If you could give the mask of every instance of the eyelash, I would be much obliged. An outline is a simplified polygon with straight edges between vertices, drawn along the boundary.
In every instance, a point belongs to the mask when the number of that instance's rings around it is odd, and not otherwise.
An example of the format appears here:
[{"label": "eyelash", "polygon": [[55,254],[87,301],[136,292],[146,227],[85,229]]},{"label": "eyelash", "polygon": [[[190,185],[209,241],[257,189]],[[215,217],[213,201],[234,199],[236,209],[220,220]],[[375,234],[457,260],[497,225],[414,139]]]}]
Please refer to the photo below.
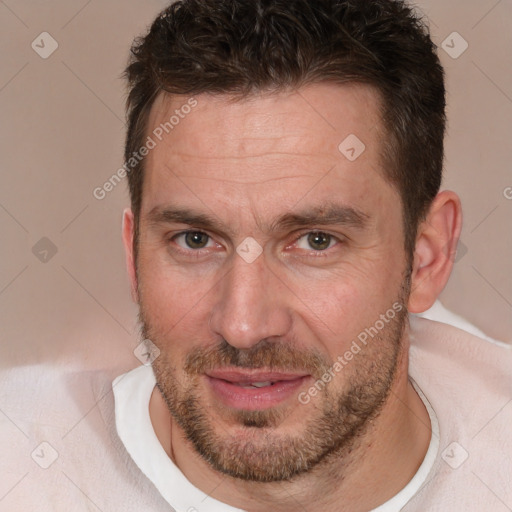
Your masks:
[{"label": "eyelash", "polygon": [[[309,230],[299,233],[294,239],[292,245],[297,243],[300,239],[309,234],[318,233],[326,235],[333,239],[338,243],[334,245],[338,245],[344,243],[340,238],[326,231],[316,230]],[[193,255],[194,258],[201,258],[203,255],[203,251],[208,252],[208,249],[184,249],[178,246],[175,250],[180,253],[189,256]],[[168,242],[174,242],[179,236],[184,236],[190,233],[199,233],[207,236],[209,240],[213,240],[213,238],[205,232],[200,230],[186,230],[175,234],[168,238]],[[326,254],[334,247],[328,247],[330,248],[318,251],[312,250],[306,252],[315,257],[326,257],[330,254]]]}]

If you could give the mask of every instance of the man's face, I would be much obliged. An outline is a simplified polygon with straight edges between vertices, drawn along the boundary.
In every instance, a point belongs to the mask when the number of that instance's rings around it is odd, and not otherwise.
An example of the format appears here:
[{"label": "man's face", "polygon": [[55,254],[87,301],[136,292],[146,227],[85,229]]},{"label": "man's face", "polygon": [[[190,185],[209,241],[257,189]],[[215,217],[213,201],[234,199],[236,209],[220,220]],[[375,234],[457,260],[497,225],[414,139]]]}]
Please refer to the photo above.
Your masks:
[{"label": "man's face", "polygon": [[[137,270],[139,302],[143,332],[161,351],[153,365],[159,388],[173,416],[197,451],[217,470],[239,478],[260,481],[278,481],[309,470],[332,454],[347,451],[381,409],[396,376],[406,315],[405,305],[408,291],[399,193],[384,180],[379,155],[383,142],[377,95],[370,87],[318,84],[294,92],[259,96],[232,102],[225,96],[197,95],[195,108],[182,108],[190,98],[159,96],[151,111],[148,134],[179,111],[172,128],[147,156],[141,215]],[[307,391],[317,383],[316,393]],[[321,377],[330,370],[331,379]]]}]

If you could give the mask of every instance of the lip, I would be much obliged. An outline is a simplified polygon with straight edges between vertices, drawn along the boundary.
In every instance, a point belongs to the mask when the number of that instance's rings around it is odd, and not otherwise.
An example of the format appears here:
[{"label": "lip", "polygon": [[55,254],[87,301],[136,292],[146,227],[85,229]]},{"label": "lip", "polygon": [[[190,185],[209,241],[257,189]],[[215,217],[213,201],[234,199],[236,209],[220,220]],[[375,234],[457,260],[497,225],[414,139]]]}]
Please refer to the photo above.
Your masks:
[{"label": "lip", "polygon": [[234,369],[217,369],[217,370],[206,371],[206,375],[213,378],[220,379],[234,383],[243,384],[248,384],[252,382],[279,381],[288,381],[302,377],[309,375],[305,373],[294,373],[254,370],[243,370],[245,371]]},{"label": "lip", "polygon": [[[260,410],[274,407],[293,397],[297,397],[298,391],[304,384],[312,378],[310,375],[290,374],[275,372],[247,372],[220,370],[218,371],[210,371],[205,377],[208,385],[215,397],[226,406],[234,409],[253,410]],[[266,381],[276,382],[273,385],[261,388],[244,388],[238,384],[247,384],[251,382],[264,382]]]}]

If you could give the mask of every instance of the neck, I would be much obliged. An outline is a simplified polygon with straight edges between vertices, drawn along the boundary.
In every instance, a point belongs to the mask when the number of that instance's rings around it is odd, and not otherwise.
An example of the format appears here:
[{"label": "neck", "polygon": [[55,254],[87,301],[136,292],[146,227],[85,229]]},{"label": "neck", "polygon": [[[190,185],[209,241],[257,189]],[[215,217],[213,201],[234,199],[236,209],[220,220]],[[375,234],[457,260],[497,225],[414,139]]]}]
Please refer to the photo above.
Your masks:
[{"label": "neck", "polygon": [[168,455],[192,484],[213,498],[249,512],[264,512],[270,509],[279,512],[297,511],[297,503],[315,503],[315,508],[328,512],[342,511],[361,512],[377,507],[397,494],[412,478],[423,460],[430,441],[431,427],[427,409],[407,378],[408,358],[406,352],[400,363],[395,381],[387,400],[379,415],[368,425],[366,430],[351,447],[333,454],[309,472],[285,482],[267,483],[241,481],[217,472],[199,456],[169,413],[166,404],[156,387],[153,392],[150,403],[150,414],[156,434]]}]

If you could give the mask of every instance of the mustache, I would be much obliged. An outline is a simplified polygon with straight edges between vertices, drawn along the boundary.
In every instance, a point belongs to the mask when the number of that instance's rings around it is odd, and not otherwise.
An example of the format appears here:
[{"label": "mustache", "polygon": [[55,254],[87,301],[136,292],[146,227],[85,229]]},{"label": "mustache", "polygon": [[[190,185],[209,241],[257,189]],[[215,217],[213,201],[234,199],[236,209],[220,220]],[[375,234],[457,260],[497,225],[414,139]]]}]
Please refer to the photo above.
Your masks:
[{"label": "mustache", "polygon": [[267,369],[275,371],[291,372],[295,371],[306,372],[319,378],[327,371],[332,364],[317,351],[302,351],[285,343],[263,340],[249,349],[238,349],[224,340],[219,344],[213,347],[199,347],[191,351],[187,356],[185,361],[184,370],[191,375],[198,375],[210,370],[226,367],[233,367],[249,369]]}]

